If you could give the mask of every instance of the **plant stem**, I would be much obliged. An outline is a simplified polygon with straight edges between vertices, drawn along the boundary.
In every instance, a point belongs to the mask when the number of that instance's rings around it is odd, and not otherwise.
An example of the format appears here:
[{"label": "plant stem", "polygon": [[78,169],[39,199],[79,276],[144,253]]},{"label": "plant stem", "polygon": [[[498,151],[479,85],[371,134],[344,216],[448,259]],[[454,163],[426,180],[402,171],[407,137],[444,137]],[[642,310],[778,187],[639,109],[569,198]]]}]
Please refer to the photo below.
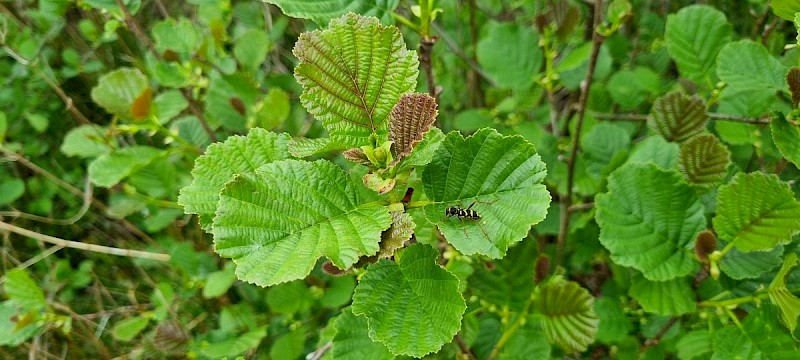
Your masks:
[{"label": "plant stem", "polygon": [[677,321],[680,318],[674,315],[668,322],[664,324],[655,337],[646,340],[644,344],[640,350],[640,354],[645,352],[649,347],[659,344],[661,339],[666,333]]},{"label": "plant stem", "polygon": [[742,304],[759,300],[768,297],[768,292],[760,292],[758,291],[753,295],[723,300],[714,301],[708,300],[699,302],[697,306],[704,307],[722,307],[726,308],[730,306]]},{"label": "plant stem", "polygon": [[169,261],[171,255],[143,251],[124,249],[72,241],[62,239],[42,234],[22,228],[0,221],[0,229],[12,232],[38,240],[56,245],[100,253],[122,256],[143,258],[161,261]]},{"label": "plant stem", "polygon": [[603,0],[595,0],[592,40],[592,49],[589,61],[588,74],[582,83],[580,96],[578,104],[577,116],[578,116],[574,134],[570,134],[572,139],[569,156],[567,160],[567,175],[566,194],[562,194],[560,201],[560,228],[557,240],[556,262],[556,266],[560,266],[562,262],[564,249],[567,235],[570,216],[569,208],[572,201],[574,178],[575,163],[583,121],[585,116],[588,98],[592,83],[600,48],[606,38],[597,32],[597,30],[601,23],[601,16],[603,4]]},{"label": "plant stem", "polygon": [[[766,116],[757,118],[734,115],[717,113],[707,113],[708,117],[713,120],[746,123],[762,125],[770,123],[770,117]],[[606,120],[616,120],[639,121],[646,121],[649,115],[645,114],[622,114],[600,113],[592,113],[592,116],[597,119]]]},{"label": "plant stem", "polygon": [[490,354],[487,358],[487,360],[492,360],[496,359],[500,352],[508,341],[509,341],[514,334],[523,324],[526,319],[531,306],[535,299],[533,292],[522,310],[514,322],[504,332],[501,337],[493,348]]}]

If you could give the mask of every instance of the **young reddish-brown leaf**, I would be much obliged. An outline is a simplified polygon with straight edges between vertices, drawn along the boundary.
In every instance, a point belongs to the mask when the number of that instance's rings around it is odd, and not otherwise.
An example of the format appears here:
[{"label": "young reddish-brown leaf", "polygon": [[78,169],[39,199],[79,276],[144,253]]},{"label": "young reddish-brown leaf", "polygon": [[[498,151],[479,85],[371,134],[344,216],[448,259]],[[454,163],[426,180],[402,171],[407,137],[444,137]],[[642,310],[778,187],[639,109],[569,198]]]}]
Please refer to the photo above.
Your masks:
[{"label": "young reddish-brown leaf", "polygon": [[800,68],[796,67],[792,67],[789,71],[786,76],[786,80],[792,95],[792,103],[794,108],[797,108],[800,103]]},{"label": "young reddish-brown leaf", "polygon": [[364,165],[370,165],[371,163],[367,156],[363,150],[359,148],[352,148],[343,152],[343,155],[347,160]]},{"label": "young reddish-brown leaf", "polygon": [[135,121],[136,120],[141,120],[149,116],[150,114],[152,102],[152,91],[149,87],[144,89],[140,95],[135,99],[131,106],[131,113]]},{"label": "young reddish-brown leaf", "polygon": [[712,231],[706,230],[701,232],[697,236],[695,246],[695,251],[699,259],[703,261],[707,261],[709,254],[716,250],[716,246],[717,242],[716,237]]},{"label": "young reddish-brown leaf", "polygon": [[422,140],[424,134],[429,131],[438,113],[436,100],[428,94],[413,93],[403,95],[390,113],[389,136],[394,143],[395,159],[396,164],[400,159],[410,154],[414,146]]}]

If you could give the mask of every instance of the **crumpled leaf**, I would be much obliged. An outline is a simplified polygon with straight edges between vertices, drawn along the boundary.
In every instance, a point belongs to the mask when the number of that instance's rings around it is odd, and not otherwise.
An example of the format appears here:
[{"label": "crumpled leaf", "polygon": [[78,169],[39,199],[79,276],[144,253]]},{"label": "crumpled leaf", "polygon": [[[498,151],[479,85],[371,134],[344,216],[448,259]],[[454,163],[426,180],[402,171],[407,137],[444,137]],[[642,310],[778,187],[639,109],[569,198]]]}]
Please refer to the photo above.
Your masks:
[{"label": "crumpled leaf", "polygon": [[350,268],[361,256],[378,253],[381,232],[389,227],[391,219],[386,206],[376,203],[360,204],[358,185],[340,168],[331,162],[322,160],[311,162],[292,160],[280,160],[263,166],[255,171],[242,174],[226,184],[220,196],[213,225],[215,251],[222,256],[232,258],[237,265],[236,274],[242,280],[262,286],[272,285],[306,277],[321,256],[326,256],[340,269]]},{"label": "crumpled leaf", "polygon": [[415,224],[412,217],[403,211],[391,211],[390,214],[392,218],[392,224],[387,230],[382,233],[380,246],[379,257],[388,258],[392,256],[396,250],[402,248],[406,241],[410,239],[415,227]]},{"label": "crumpled leaf", "polygon": [[536,303],[536,309],[544,315],[542,326],[545,334],[549,341],[557,344],[570,353],[584,351],[594,340],[599,321],[594,311],[594,299],[587,290],[574,282],[567,282],[546,284],[539,289],[540,293]]},{"label": "crumpled leaf", "polygon": [[722,182],[727,174],[727,169],[730,162],[730,153],[726,146],[719,141],[717,137],[711,134],[702,134],[693,137],[681,145],[680,149],[679,168],[684,175],[691,184],[702,187],[712,187]]},{"label": "crumpled leaf", "polygon": [[427,94],[414,93],[403,95],[390,113],[389,134],[389,139],[394,142],[393,149],[395,153],[395,158],[394,163],[398,162],[404,157],[410,154],[414,146],[421,142],[424,135],[428,132],[435,121],[438,113],[436,99]]},{"label": "crumpled leaf", "polygon": [[700,98],[696,96],[691,97],[681,92],[673,91],[655,100],[649,116],[647,122],[650,127],[669,141],[682,142],[704,131],[708,117],[707,116],[704,101]]},{"label": "crumpled leaf", "polygon": [[301,62],[295,69],[295,77],[302,86],[301,104],[316,118],[321,121],[330,134],[331,141],[349,147],[358,147],[370,144],[369,138],[373,133],[377,135],[379,145],[387,139],[389,113],[403,94],[414,90],[419,71],[416,52],[408,50],[398,29],[392,26],[381,26],[377,19],[350,13],[331,22],[329,28],[301,34],[292,52]]}]

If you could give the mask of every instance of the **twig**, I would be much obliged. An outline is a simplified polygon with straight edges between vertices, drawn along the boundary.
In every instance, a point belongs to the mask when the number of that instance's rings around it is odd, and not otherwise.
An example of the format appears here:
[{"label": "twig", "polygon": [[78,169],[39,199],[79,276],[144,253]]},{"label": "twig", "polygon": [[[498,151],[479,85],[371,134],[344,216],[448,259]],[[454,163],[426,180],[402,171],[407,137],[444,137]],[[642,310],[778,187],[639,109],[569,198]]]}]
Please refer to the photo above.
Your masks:
[{"label": "twig", "polygon": [[142,251],[116,248],[67,240],[42,234],[22,228],[0,221],[0,229],[13,232],[25,236],[49,243],[61,246],[95,252],[121,256],[136,257],[161,261],[168,261],[171,255]]},{"label": "twig", "polygon": [[85,185],[83,195],[83,204],[76,214],[66,219],[57,219],[30,214],[15,210],[11,211],[0,211],[0,217],[6,216],[9,217],[20,217],[32,220],[58,225],[69,225],[73,224],[82,218],[86,213],[91,205],[92,195],[92,190],[91,181],[87,175],[85,182]]},{"label": "twig", "polygon": [[675,323],[680,317],[673,316],[658,332],[655,337],[646,340],[644,344],[641,348],[639,353],[644,353],[649,347],[653,346],[658,345],[661,339],[666,333]]},{"label": "twig", "polygon": [[456,334],[454,339],[463,354],[470,360],[477,360],[477,358],[470,348],[467,345],[464,341],[459,332],[458,334]]},{"label": "twig", "polygon": [[427,82],[428,91],[431,96],[438,100],[438,95],[436,90],[436,86],[432,68],[431,57],[432,49],[438,38],[429,36],[424,36],[420,41],[418,52],[419,52],[419,57],[420,65],[423,69],[425,73]]},{"label": "twig", "polygon": [[590,202],[590,203],[577,204],[569,206],[568,211],[571,212],[575,212],[583,210],[586,210],[594,208],[594,203]]},{"label": "twig", "polygon": [[570,217],[569,207],[572,201],[574,178],[575,163],[583,121],[585,116],[588,98],[592,83],[600,48],[605,39],[596,29],[600,26],[603,2],[602,0],[595,0],[592,40],[592,49],[589,61],[588,73],[585,80],[582,82],[581,91],[578,104],[577,116],[578,116],[574,134],[571,134],[572,139],[569,156],[567,160],[567,175],[566,194],[560,198],[561,209],[560,220],[560,228],[557,240],[556,262],[556,266],[560,265],[562,261]]},{"label": "twig", "polygon": [[[16,153],[0,147],[0,150],[9,160],[17,162],[38,174],[43,176],[75,195],[81,197],[85,196],[84,192],[44,169],[33,163],[22,155]],[[127,220],[123,219],[119,219],[119,220],[127,230],[144,240],[150,243],[154,242],[152,238],[143,232]],[[104,214],[108,214],[108,207],[97,199],[92,198],[92,204]]]},{"label": "twig", "polygon": [[[736,115],[716,113],[707,113],[708,117],[713,120],[720,121],[724,121],[746,123],[762,125],[770,123],[770,116],[765,116],[757,118]],[[649,115],[645,114],[625,114],[603,113],[592,113],[592,116],[601,120],[613,120],[636,121],[647,121]]]},{"label": "twig", "polygon": [[[14,268],[16,270],[20,270],[25,269],[43,259],[64,248],[66,246],[57,245],[51,247],[44,251],[29,259],[23,263]],[[4,284],[6,277],[4,274],[0,279],[0,284]]]},{"label": "twig", "polygon": [[332,342],[327,342],[325,345],[311,353],[306,356],[306,360],[318,360],[320,359],[330,350],[332,346]]}]

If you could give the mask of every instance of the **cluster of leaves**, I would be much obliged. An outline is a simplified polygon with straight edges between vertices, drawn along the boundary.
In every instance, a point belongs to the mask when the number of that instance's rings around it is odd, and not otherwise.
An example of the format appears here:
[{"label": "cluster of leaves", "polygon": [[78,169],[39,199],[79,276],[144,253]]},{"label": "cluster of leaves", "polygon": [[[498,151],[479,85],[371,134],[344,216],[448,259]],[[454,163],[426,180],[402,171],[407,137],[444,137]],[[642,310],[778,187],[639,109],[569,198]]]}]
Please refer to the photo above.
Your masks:
[{"label": "cluster of leaves", "polygon": [[[283,0],[250,1],[192,0],[185,4],[167,2],[23,0],[0,12],[0,70],[5,80],[0,95],[0,149],[10,171],[0,173],[0,229],[18,234],[4,237],[0,341],[0,357],[43,356],[65,351],[75,357],[262,356],[271,358],[388,359],[399,357],[492,359],[579,356],[658,359],[790,358],[798,351],[797,320],[800,310],[797,237],[800,232],[800,57],[795,44],[800,15],[792,1],[741,4],[723,1],[714,5],[657,5],[641,1],[546,1],[527,3],[422,0],[409,8],[397,1]],[[145,259],[112,258],[133,247],[146,247]],[[56,246],[45,250],[39,241],[55,241]]]}]

